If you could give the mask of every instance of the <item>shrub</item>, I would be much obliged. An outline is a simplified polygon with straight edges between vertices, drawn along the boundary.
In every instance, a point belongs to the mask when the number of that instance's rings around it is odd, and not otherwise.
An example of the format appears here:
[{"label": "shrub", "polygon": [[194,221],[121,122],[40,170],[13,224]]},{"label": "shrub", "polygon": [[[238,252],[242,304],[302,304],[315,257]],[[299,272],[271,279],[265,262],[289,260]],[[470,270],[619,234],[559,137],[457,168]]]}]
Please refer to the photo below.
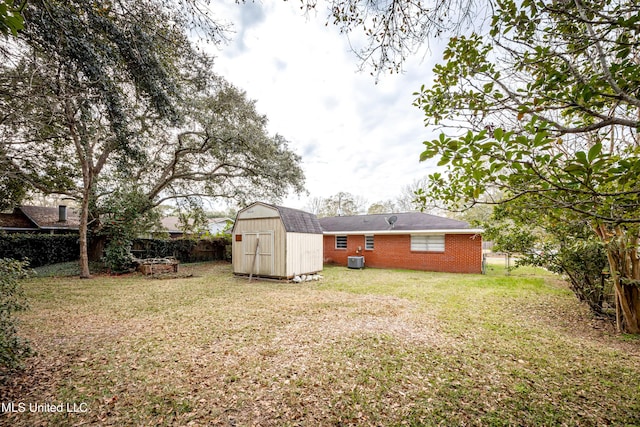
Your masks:
[{"label": "shrub", "polygon": [[0,259],[0,366],[5,369],[12,370],[19,368],[23,359],[32,353],[27,341],[17,336],[17,322],[13,314],[27,309],[24,293],[20,285],[19,280],[27,277],[34,273],[27,269],[28,261],[22,261],[7,259]]},{"label": "shrub", "polygon": [[196,241],[188,239],[162,240],[161,239],[134,239],[134,249],[136,249],[136,256],[140,258],[173,257],[183,262],[188,262],[192,261],[191,253],[197,243]]},{"label": "shrub", "polygon": [[139,258],[173,257],[183,262],[187,262],[217,260],[230,260],[230,236],[222,236],[205,239],[196,240],[190,239],[176,239],[172,240],[150,239],[136,239],[132,242],[135,255]]},{"label": "shrub", "polygon": [[121,273],[131,271],[134,266],[133,257],[130,251],[131,247],[130,242],[126,242],[112,240],[107,243],[102,260],[106,268],[115,273]]},{"label": "shrub", "polygon": [[21,260],[29,260],[31,267],[36,267],[53,264],[78,260],[79,258],[79,243],[77,234],[56,235],[38,234],[0,234],[0,258],[7,258]]},{"label": "shrub", "polygon": [[573,240],[569,239],[560,239],[559,245],[545,247],[537,253],[529,254],[521,259],[518,263],[545,267],[552,272],[564,275],[567,279],[571,289],[580,301],[584,301],[595,315],[610,317],[610,313],[607,313],[605,305],[607,294],[607,290],[602,275],[608,264],[605,251],[601,243],[594,239],[581,236],[573,236]]},{"label": "shrub", "polygon": [[555,273],[564,275],[567,279],[571,289],[577,297],[588,305],[593,313],[600,316],[611,317],[606,306],[608,290],[602,273],[607,267],[608,263],[605,249],[600,241],[595,237],[587,224],[583,223],[569,223],[558,221],[547,225],[546,229],[549,234],[549,238],[539,246],[537,251],[530,253],[521,259],[519,263],[541,266]]}]

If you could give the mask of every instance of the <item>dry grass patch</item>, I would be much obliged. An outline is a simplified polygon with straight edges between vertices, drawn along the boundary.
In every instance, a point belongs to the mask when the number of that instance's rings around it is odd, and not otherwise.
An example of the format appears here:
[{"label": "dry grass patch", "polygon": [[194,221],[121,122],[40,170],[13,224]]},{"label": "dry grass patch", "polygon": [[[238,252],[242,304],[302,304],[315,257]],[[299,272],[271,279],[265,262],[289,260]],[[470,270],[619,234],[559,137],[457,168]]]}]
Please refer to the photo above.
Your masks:
[{"label": "dry grass patch", "polygon": [[587,314],[566,290],[550,282],[553,277],[522,277],[455,275],[401,271],[326,269],[324,281],[301,284],[253,282],[233,277],[226,263],[192,266],[194,277],[158,281],[137,277],[101,277],[87,282],[72,278],[40,278],[25,284],[33,307],[23,316],[22,333],[32,341],[39,355],[29,360],[26,372],[2,385],[2,402],[87,404],[88,413],[10,413],[1,415],[0,422],[15,425],[256,425],[260,426],[305,425],[612,425],[640,423],[637,379],[640,375],[639,343],[584,326]]}]

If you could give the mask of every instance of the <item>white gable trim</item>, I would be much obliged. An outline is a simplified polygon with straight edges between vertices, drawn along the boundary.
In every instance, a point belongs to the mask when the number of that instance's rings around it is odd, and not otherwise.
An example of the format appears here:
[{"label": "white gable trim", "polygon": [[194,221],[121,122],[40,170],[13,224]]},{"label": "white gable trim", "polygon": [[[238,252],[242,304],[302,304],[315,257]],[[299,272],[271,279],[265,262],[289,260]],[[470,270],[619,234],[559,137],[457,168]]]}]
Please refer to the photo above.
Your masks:
[{"label": "white gable trim", "polygon": [[324,231],[323,235],[407,235],[414,234],[412,235],[422,234],[426,235],[439,234],[480,234],[485,231],[482,229],[442,229],[438,230],[384,230],[374,231],[370,230],[366,231]]}]

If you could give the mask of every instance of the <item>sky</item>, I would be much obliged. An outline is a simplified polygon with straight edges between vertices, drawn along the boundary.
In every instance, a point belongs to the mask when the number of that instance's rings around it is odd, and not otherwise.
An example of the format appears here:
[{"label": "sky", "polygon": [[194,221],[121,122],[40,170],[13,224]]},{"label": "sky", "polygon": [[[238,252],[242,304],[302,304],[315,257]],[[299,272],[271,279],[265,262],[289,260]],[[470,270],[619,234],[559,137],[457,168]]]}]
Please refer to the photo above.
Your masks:
[{"label": "sky", "polygon": [[422,111],[412,105],[413,95],[422,85],[430,82],[432,68],[442,55],[438,52],[413,57],[406,63],[404,73],[381,75],[377,82],[369,70],[359,71],[360,61],[350,49],[349,39],[331,24],[327,25],[326,10],[322,8],[306,17],[299,3],[276,0],[239,4],[231,0],[216,2],[214,17],[234,24],[230,42],[213,49],[215,71],[246,92],[249,98],[256,100],[257,110],[269,118],[269,132],[283,135],[290,143],[290,148],[301,156],[308,194],[288,197],[282,205],[303,210],[311,198],[326,198],[341,192],[346,192],[365,198],[369,204],[397,197],[405,186],[433,171],[433,162],[419,163],[423,140],[435,138],[435,134],[424,128]]}]

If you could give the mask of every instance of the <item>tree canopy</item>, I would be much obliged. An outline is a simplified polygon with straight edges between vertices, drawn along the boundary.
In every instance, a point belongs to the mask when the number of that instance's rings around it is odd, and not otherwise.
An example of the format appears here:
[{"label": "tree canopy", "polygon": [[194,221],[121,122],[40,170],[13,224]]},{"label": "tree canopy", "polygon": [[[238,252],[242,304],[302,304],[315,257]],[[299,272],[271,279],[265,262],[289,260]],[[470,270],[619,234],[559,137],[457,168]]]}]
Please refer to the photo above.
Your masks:
[{"label": "tree canopy", "polygon": [[[350,36],[351,44],[355,53],[361,61],[362,68],[371,67],[374,75],[386,72],[400,72],[409,55],[414,54],[432,39],[437,37],[456,33],[480,22],[488,16],[487,11],[490,1],[472,0],[431,0],[419,1],[405,0],[383,1],[353,0],[329,0],[327,3],[329,11],[328,21],[337,26],[341,32]],[[317,10],[319,2],[315,0],[302,0],[305,10]],[[361,33],[353,34],[360,29]]]},{"label": "tree canopy", "polygon": [[[87,257],[87,231],[100,227],[101,198],[113,194],[118,186],[135,184],[148,200],[137,210],[149,209],[167,199],[191,196],[224,197],[242,201],[259,193],[264,199],[282,198],[291,189],[302,191],[304,180],[297,155],[291,152],[284,137],[267,135],[266,118],[256,112],[254,103],[242,92],[212,73],[212,61],[194,48],[186,33],[190,17],[154,0],[139,0],[135,2],[43,1],[32,0],[24,11],[26,25],[16,38],[4,40],[11,52],[0,67],[0,157],[4,179],[0,183],[9,191],[16,180],[45,193],[65,194],[81,202],[81,252],[82,276],[89,276]],[[186,7],[199,3],[185,0],[177,3]]]},{"label": "tree canopy", "polygon": [[[444,54],[445,63],[436,66],[434,84],[417,92],[415,104],[426,113],[425,125],[439,125],[444,131],[437,139],[425,142],[421,160],[437,157],[446,171],[432,174],[425,194],[458,208],[481,202],[506,203],[563,221],[581,221],[589,225],[607,249],[618,302],[620,328],[635,333],[640,332],[640,266],[637,255],[640,221],[640,146],[638,138],[640,123],[640,76],[638,62],[640,51],[640,6],[634,1],[588,1],[563,2],[498,0],[489,37],[475,35],[452,38]],[[491,199],[490,194],[501,194],[501,199]]]}]

